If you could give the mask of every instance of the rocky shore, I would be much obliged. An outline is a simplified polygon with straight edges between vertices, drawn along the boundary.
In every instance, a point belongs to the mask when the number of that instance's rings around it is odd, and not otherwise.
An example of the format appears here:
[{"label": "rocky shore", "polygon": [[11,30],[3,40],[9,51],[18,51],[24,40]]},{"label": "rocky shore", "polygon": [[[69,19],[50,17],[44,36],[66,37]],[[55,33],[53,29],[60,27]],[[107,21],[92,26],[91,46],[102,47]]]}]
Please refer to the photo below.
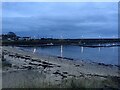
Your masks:
[{"label": "rocky shore", "polygon": [[[115,65],[108,65],[100,63],[88,62],[86,62],[82,60],[76,60],[68,58],[56,57],[46,55],[35,53],[30,52],[22,49],[18,47],[3,46],[1,49],[2,50],[2,54],[0,55],[2,62],[2,87],[5,88],[50,88],[56,87],[57,88],[70,88],[74,87],[83,88],[119,88],[120,82],[119,83],[120,78],[119,74],[120,74],[119,70],[119,66]],[[93,84],[94,82],[94,86]]]}]

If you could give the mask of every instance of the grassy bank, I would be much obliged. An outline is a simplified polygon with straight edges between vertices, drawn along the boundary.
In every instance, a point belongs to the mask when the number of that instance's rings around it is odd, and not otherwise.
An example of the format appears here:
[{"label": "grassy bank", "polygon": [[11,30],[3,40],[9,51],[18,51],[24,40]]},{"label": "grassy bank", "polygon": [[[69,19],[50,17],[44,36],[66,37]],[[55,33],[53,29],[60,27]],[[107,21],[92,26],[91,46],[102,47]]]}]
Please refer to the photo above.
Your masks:
[{"label": "grassy bank", "polygon": [[[65,79],[60,80],[62,81],[50,82],[53,80],[48,80],[46,77],[45,73],[40,74],[39,72],[35,71],[20,71],[16,72],[13,72],[7,73],[7,76],[6,73],[3,73],[3,87],[6,88],[80,88],[84,89],[93,88],[102,88],[109,89],[107,88],[111,89],[115,88],[116,89],[120,88],[119,86],[120,84],[120,78],[114,77],[109,77],[109,76],[106,78],[97,77],[93,76],[85,77],[78,77],[80,78],[73,77]],[[8,77],[10,81],[5,82],[7,81],[5,80],[8,80]]]}]

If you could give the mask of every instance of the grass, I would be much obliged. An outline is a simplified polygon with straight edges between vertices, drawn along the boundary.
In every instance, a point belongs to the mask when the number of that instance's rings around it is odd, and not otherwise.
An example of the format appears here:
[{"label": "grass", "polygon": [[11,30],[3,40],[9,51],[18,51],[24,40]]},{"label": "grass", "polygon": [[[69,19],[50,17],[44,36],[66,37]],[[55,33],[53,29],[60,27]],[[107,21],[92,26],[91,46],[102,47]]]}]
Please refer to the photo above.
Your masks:
[{"label": "grass", "polygon": [[118,89],[119,88],[120,89],[119,85],[120,83],[119,83],[115,81],[112,80],[116,77],[110,77],[102,79],[99,77],[84,78],[75,78],[74,77],[64,80],[62,80],[59,86],[53,85],[49,87],[56,88],[56,87],[59,88],[75,88],[73,89],[77,88],[81,88],[85,90],[87,90],[89,87],[89,89],[92,88],[90,89],[96,88],[111,89],[115,88],[113,89],[117,88]]},{"label": "grass", "polygon": [[15,87],[18,88],[72,88],[70,89],[75,88],[82,88],[84,90],[88,90],[86,89],[90,88],[88,89],[93,88],[91,89],[96,88],[102,88],[107,89],[120,88],[120,87],[119,87],[117,82],[113,81],[113,77],[111,78],[112,77],[102,79],[99,77],[83,78],[74,78],[74,77],[67,79],[61,80],[60,83],[56,84],[54,81],[54,83],[46,81],[45,78],[43,79],[44,78],[40,79],[40,78],[37,80],[33,80],[28,77],[25,78],[27,79],[23,81],[25,82],[20,83]]},{"label": "grass", "polygon": [[63,87],[68,88],[80,88],[84,89],[93,88],[118,88],[118,87],[112,80],[108,79],[103,79],[105,80],[98,78],[100,79],[96,78],[79,78],[81,79],[77,78],[79,79],[73,78],[66,80],[63,84],[62,82],[63,86]]}]

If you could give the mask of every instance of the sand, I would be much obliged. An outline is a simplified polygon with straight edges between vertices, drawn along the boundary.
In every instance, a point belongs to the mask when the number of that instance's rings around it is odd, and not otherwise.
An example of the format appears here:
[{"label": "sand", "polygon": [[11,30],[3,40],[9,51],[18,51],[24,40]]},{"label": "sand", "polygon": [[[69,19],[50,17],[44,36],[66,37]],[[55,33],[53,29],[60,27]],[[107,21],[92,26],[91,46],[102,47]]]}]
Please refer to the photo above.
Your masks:
[{"label": "sand", "polygon": [[40,87],[47,82],[48,82],[53,85],[53,84],[60,85],[60,84],[62,81],[67,79],[67,80],[74,77],[75,78],[98,78],[103,80],[109,76],[110,77],[115,77],[119,78],[119,66],[113,65],[108,65],[99,63],[91,62],[86,62],[82,60],[74,60],[67,58],[65,58],[50,56],[38,53],[33,53],[29,51],[21,49],[22,48],[17,47],[3,46],[2,49],[3,54],[1,55],[0,56],[4,58],[2,62],[3,66],[2,71],[3,78],[2,76],[3,82],[3,88],[16,88],[21,87],[19,88],[30,87]]}]

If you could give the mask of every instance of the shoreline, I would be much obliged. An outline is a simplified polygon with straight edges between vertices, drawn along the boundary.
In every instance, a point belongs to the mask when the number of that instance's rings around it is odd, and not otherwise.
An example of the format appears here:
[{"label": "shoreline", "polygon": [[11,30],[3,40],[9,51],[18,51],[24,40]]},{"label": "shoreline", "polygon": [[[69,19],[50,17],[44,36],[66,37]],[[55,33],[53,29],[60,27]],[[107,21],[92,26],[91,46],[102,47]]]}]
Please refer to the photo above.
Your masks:
[{"label": "shoreline", "polygon": [[[45,81],[48,81],[52,83],[58,82],[56,83],[60,84],[62,80],[64,80],[69,79],[74,77],[75,78],[87,78],[91,77],[92,78],[96,78],[102,80],[109,78],[107,77],[115,78],[119,79],[120,78],[119,73],[119,66],[113,65],[109,65],[100,63],[90,62],[86,62],[82,60],[81,61],[75,60],[68,60],[71,58],[65,58],[50,56],[39,54],[39,55],[35,53],[34,55],[33,53],[25,50],[21,50],[21,49],[17,47],[4,46],[3,45],[2,50],[4,56],[4,60],[2,61],[3,67],[2,65],[3,77],[3,87],[17,87],[16,85],[9,83],[6,84],[6,78],[10,77],[13,73],[15,77],[21,75],[21,78],[25,78],[22,73],[23,73],[27,76],[30,75],[24,72],[34,72],[41,76],[43,73],[45,77]],[[17,80],[16,82],[18,83]],[[19,73],[21,74],[18,74]],[[35,76],[34,77],[35,79]]]},{"label": "shoreline", "polygon": [[[66,56],[62,56],[62,58],[60,53],[59,55],[47,53],[45,52],[46,53],[42,52],[44,53],[37,51],[36,50],[35,54],[41,55],[41,54],[45,56],[49,56],[57,58],[65,59],[70,60],[71,60],[75,61],[73,60],[78,61],[82,61],[86,62],[99,64],[107,66],[114,66],[114,65],[118,67],[119,69],[120,67],[120,66],[118,62],[117,63],[118,60],[116,62],[116,63],[112,63],[106,62],[102,61],[104,62],[98,62],[94,59],[88,59],[82,58],[76,57],[78,58],[69,56],[68,57]],[[36,49],[39,48],[37,49],[41,48],[45,47],[45,48],[49,47],[53,47],[54,49],[54,46],[50,46],[36,47],[21,47],[17,46],[22,49],[29,50],[27,51],[33,52],[34,50],[35,49]],[[63,47],[66,46],[73,46],[82,48],[82,46],[74,45],[63,45]],[[103,48],[113,48],[111,47],[97,47],[102,49]],[[93,48],[95,47],[89,47],[86,46],[84,47],[90,49]],[[33,51],[31,49],[32,48],[33,50]],[[59,46],[61,46],[60,44]],[[97,48],[96,46],[95,48]],[[118,46],[117,48],[119,48]],[[27,49],[25,48],[29,48]],[[14,47],[15,47],[15,46],[14,45]],[[56,46],[55,45],[55,47],[56,47]],[[115,48],[116,48],[116,47],[115,46]],[[29,49],[30,48],[30,50]]]}]

